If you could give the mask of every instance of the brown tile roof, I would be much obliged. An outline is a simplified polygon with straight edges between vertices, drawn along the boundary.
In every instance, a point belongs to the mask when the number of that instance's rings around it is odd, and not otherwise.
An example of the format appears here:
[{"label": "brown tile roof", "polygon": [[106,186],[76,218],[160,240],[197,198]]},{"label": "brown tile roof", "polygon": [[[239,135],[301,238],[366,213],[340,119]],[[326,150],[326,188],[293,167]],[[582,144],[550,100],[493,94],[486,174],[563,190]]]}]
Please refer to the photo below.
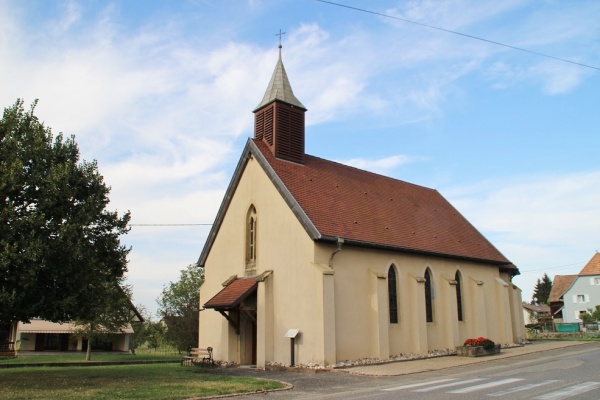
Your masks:
[{"label": "brown tile roof", "polygon": [[235,307],[241,303],[242,301],[256,290],[258,283],[255,277],[249,278],[239,278],[233,281],[204,304],[204,308],[213,308],[230,309]]},{"label": "brown tile roof", "polygon": [[561,298],[564,294],[571,286],[577,277],[579,275],[555,275],[550,295],[548,301],[551,302],[557,302],[562,301]]},{"label": "brown tile roof", "polygon": [[592,258],[590,260],[584,267],[580,272],[579,275],[600,275],[600,253],[596,252]]},{"label": "brown tile roof", "polygon": [[347,241],[445,256],[485,261],[505,265],[515,273],[519,271],[439,193],[435,190],[376,174],[312,156],[306,154],[304,165],[276,159],[263,142],[252,140],[269,164],[322,236],[343,238]]}]

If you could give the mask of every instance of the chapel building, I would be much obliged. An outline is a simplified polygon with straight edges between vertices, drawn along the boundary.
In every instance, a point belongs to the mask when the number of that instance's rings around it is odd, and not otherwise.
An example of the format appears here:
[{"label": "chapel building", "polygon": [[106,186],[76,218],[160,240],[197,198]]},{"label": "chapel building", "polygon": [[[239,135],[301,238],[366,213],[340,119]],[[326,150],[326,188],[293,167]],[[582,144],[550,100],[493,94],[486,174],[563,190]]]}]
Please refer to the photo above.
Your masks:
[{"label": "chapel building", "polygon": [[[276,363],[302,365],[332,365],[339,361],[371,357],[384,359],[403,353],[424,354],[435,349],[454,349],[468,338],[484,336],[500,344],[514,343],[525,336],[520,289],[510,282],[519,270],[435,190],[305,154],[305,107],[294,95],[282,62],[280,45],[279,58],[264,97],[255,110],[254,136],[245,146],[199,260],[199,265],[204,268],[205,280],[200,289],[200,347],[214,347],[214,359],[264,367]],[[294,335],[293,354],[289,344]]]}]

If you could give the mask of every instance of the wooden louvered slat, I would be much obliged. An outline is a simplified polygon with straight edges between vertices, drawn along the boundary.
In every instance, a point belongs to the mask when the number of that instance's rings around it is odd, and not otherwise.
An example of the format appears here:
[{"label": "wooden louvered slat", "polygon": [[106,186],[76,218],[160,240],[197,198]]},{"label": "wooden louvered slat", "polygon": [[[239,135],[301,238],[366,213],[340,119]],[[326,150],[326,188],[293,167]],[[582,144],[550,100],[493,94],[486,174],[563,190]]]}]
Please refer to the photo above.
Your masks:
[{"label": "wooden louvered slat", "polygon": [[273,146],[273,133],[274,135],[273,128],[273,119],[274,115],[273,111],[273,107],[269,107],[265,109],[264,114],[264,140],[270,145],[268,146]]}]

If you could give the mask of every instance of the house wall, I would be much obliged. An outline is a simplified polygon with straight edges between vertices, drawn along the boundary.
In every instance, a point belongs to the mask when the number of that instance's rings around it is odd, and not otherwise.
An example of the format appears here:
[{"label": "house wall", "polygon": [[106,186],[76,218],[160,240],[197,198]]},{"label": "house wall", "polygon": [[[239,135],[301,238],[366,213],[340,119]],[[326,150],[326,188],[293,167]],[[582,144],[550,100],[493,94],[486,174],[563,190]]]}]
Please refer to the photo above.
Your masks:
[{"label": "house wall", "polygon": [[[579,315],[579,311],[586,311],[589,309],[594,309],[596,305],[600,305],[600,285],[596,283],[597,278],[600,278],[600,275],[588,275],[577,277],[571,287],[567,290],[563,296],[564,304],[564,309],[562,310],[563,322],[570,323],[581,322]],[[583,295],[583,300],[578,297]]]},{"label": "house wall", "polygon": [[[261,367],[272,361],[287,363],[291,361],[290,339],[283,336],[290,329],[300,329],[300,334],[295,341],[295,360],[297,364],[322,364],[326,363],[324,343],[327,339],[325,332],[324,310],[332,299],[327,293],[327,268],[313,264],[313,242],[255,159],[250,159],[242,175],[205,264],[205,281],[200,290],[200,306],[204,304],[223,288],[222,283],[232,275],[245,276],[246,217],[251,204],[256,208],[257,226],[257,250],[255,275],[271,269],[273,273],[263,282],[259,283],[257,294],[257,365]],[[225,360],[245,364],[250,363],[243,355],[243,332],[239,336],[223,316],[213,309],[207,309],[200,312],[199,347],[213,347],[215,360]],[[332,329],[331,324],[327,322],[328,329]]]},{"label": "house wall", "polygon": [[115,351],[119,351],[126,352],[130,350],[130,334],[119,334],[117,335],[111,335],[112,345],[112,350]]},{"label": "house wall", "polygon": [[20,346],[19,350],[26,351],[35,351],[36,335],[35,333],[21,333],[17,340],[20,340]]}]

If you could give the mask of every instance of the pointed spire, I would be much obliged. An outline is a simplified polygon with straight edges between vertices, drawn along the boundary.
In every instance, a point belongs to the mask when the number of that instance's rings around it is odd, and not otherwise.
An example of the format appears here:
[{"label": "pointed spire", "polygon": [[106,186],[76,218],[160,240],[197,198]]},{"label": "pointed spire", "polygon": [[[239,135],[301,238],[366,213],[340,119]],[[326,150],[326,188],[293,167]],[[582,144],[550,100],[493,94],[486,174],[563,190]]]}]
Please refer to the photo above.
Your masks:
[{"label": "pointed spire", "polygon": [[300,108],[306,111],[304,106],[294,95],[282,62],[281,51],[282,47],[280,43],[279,48],[279,58],[269,84],[262,100],[259,105],[255,108],[253,112],[257,111],[268,104],[276,100],[283,102],[292,106]]}]

